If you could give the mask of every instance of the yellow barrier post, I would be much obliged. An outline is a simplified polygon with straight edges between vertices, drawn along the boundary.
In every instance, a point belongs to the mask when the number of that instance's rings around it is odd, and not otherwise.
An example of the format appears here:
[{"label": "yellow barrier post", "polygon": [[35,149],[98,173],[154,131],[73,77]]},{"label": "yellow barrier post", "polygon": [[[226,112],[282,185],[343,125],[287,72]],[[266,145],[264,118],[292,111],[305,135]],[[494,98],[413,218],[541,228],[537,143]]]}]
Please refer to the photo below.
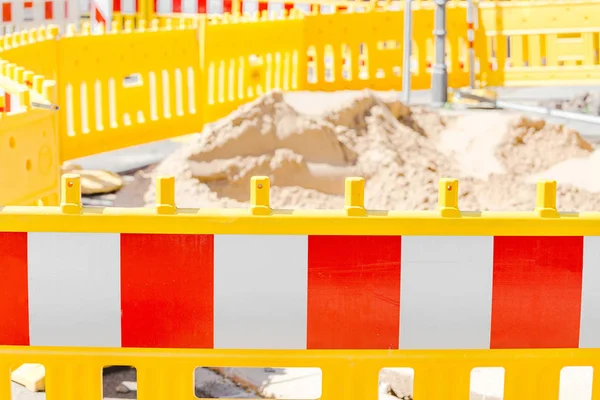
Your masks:
[{"label": "yellow barrier post", "polygon": [[82,208],[81,201],[81,187],[80,176],[76,174],[66,174],[62,176],[61,193],[61,202],[60,206],[61,210],[64,214],[79,214]]},{"label": "yellow barrier post", "polygon": [[556,191],[557,183],[553,180],[541,180],[537,182],[536,191],[536,205],[535,212],[541,217],[558,217],[559,215],[556,206]]},{"label": "yellow barrier post", "polygon": [[156,210],[157,214],[173,214],[176,212],[175,197],[175,181],[174,177],[159,177],[156,181]]},{"label": "yellow barrier post", "polygon": [[458,179],[441,178],[439,182],[438,187],[438,210],[441,217],[460,217],[460,212],[458,206]]},{"label": "yellow barrier post", "polygon": [[366,210],[364,204],[364,194],[365,182],[364,178],[356,177],[350,177],[345,179],[345,211],[347,216],[366,216]]},{"label": "yellow barrier post", "polygon": [[250,211],[251,215],[271,215],[270,200],[270,181],[268,177],[264,176],[256,176],[251,178],[251,182]]}]

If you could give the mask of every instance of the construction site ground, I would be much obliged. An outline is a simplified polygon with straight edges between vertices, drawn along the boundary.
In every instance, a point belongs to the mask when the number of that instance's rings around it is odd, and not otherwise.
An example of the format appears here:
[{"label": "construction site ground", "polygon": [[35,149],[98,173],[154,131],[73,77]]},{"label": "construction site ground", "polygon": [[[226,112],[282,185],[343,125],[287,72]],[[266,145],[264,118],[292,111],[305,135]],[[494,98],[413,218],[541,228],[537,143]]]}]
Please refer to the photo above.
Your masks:
[{"label": "construction site ground", "polygon": [[[72,161],[83,168],[108,170],[124,175],[125,186],[119,193],[86,197],[83,202],[93,205],[148,206],[153,202],[152,179],[159,175],[175,175],[177,204],[186,207],[242,207],[247,204],[248,180],[251,175],[269,175],[273,178],[272,201],[273,207],[296,208],[340,208],[343,204],[343,177],[352,175],[367,176],[365,200],[368,208],[390,209],[433,209],[436,204],[436,180],[444,174],[461,179],[461,205],[468,209],[531,209],[534,205],[534,183],[539,177],[559,180],[559,207],[568,210],[600,210],[600,178],[593,174],[593,166],[600,166],[600,157],[594,148],[600,141],[600,125],[499,110],[427,109],[430,92],[413,92],[410,109],[397,102],[401,94],[393,92],[377,93],[362,92],[298,93],[266,95],[220,121],[205,127],[204,132],[177,139],[148,144]],[[230,369],[227,377],[204,370],[197,372],[196,394],[208,398],[249,398],[268,395],[283,399],[298,395],[298,387],[307,396],[318,395],[318,376],[313,373],[279,369],[277,374],[264,370],[250,373]],[[600,87],[498,88],[498,98],[525,104],[537,104],[570,99],[584,91],[600,91]],[[473,376],[473,398],[502,399],[502,370],[478,370]],[[380,400],[391,400],[411,396],[412,373],[402,368],[389,371],[387,382],[381,382]],[[592,378],[587,370],[569,370],[566,384],[561,389],[561,400],[581,400],[589,398],[587,383]],[[135,392],[119,393],[115,388],[123,381],[136,380],[130,371],[117,371],[105,379],[104,398],[135,398]],[[13,400],[42,400],[45,393],[32,393],[13,383]],[[242,390],[237,383],[242,377],[250,387]]]}]

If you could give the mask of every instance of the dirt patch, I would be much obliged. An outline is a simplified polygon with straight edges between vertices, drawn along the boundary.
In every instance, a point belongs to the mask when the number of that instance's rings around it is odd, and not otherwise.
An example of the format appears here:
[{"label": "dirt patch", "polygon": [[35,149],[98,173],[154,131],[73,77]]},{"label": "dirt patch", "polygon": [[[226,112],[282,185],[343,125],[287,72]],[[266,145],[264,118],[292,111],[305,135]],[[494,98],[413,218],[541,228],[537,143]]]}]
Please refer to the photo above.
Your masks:
[{"label": "dirt patch", "polygon": [[[250,177],[264,174],[272,178],[271,205],[275,208],[338,209],[343,207],[344,177],[361,176],[366,179],[365,203],[369,209],[435,209],[437,202],[437,180],[449,176],[461,179],[460,205],[462,209],[511,209],[528,210],[534,208],[535,190],[530,177],[565,160],[591,155],[592,147],[575,132],[562,127],[490,111],[449,116],[421,107],[408,108],[399,101],[383,100],[367,92],[349,102],[335,105],[323,104],[324,115],[302,115],[287,103],[280,92],[272,92],[242,107],[204,131],[196,141],[185,145],[162,162],[138,174],[135,180],[118,193],[115,206],[138,206],[153,205],[155,196],[154,179],[158,176],[176,176],[176,202],[179,207],[247,207]],[[563,210],[600,209],[600,197],[572,186],[560,185],[559,190],[559,205]]]}]

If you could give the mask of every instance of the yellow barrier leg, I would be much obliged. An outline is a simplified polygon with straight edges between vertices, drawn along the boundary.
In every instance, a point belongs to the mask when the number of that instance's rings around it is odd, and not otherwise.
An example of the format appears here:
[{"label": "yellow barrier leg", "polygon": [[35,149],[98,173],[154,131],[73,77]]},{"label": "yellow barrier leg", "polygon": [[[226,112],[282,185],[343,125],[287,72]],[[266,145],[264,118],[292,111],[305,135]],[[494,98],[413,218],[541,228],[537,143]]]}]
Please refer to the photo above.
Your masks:
[{"label": "yellow barrier leg", "polygon": [[11,399],[11,390],[10,369],[10,365],[7,363],[0,363],[0,371],[2,371],[0,378],[0,399]]},{"label": "yellow barrier leg", "polygon": [[600,365],[594,365],[593,368],[594,368],[593,372],[592,385],[592,400],[600,400]]},{"label": "yellow barrier leg", "polygon": [[331,363],[326,367],[322,367],[322,400],[340,400],[345,399],[352,400],[361,398],[352,393],[356,382],[352,378],[354,370],[348,366],[347,360],[343,360],[340,362],[335,362]]},{"label": "yellow barrier leg", "polygon": [[468,399],[470,390],[470,369],[444,364],[440,364],[433,367],[415,367],[414,393],[413,398],[427,400],[455,400]]},{"label": "yellow barrier leg", "polygon": [[546,368],[548,367],[540,367],[539,362],[529,362],[524,360],[520,360],[517,365],[506,368],[504,400],[518,400],[527,398],[532,399],[543,399],[558,398],[560,383],[560,367]]}]

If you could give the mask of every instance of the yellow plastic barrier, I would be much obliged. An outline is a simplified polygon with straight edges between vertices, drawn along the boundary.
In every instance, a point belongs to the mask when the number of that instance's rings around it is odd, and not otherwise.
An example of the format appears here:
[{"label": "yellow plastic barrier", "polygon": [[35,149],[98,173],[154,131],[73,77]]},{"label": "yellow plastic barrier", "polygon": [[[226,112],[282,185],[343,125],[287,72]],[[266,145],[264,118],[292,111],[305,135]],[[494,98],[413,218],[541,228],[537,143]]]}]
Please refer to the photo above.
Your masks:
[{"label": "yellow plastic barrier", "polygon": [[[101,370],[107,365],[129,365],[137,367],[138,400],[194,399],[193,370],[198,367],[222,366],[249,367],[263,366],[278,367],[320,367],[323,373],[322,400],[360,400],[377,398],[378,373],[382,368],[399,367],[413,368],[415,372],[414,398],[433,400],[463,400],[469,398],[470,371],[477,367],[505,367],[504,400],[532,399],[558,399],[560,372],[563,367],[579,365],[600,368],[600,351],[596,349],[572,350],[433,351],[318,351],[194,350],[130,349],[46,348],[0,347],[0,370],[7,371],[25,362],[45,364],[46,372],[46,391],[48,399],[77,400],[82,398],[99,399],[102,393]],[[0,397],[10,399],[9,379],[0,380]],[[593,391],[600,387],[598,375],[594,374]]]},{"label": "yellow plastic barrier", "polygon": [[58,155],[57,116],[51,100],[55,98],[55,82],[46,80],[42,76],[36,75],[21,66],[0,61],[0,86],[7,95],[0,96],[0,144],[0,169],[0,203],[12,202],[17,204],[32,205],[43,204],[50,205],[57,204],[58,200],[57,188],[59,184],[60,164]]},{"label": "yellow plastic barrier", "polygon": [[[7,372],[25,362],[45,365],[48,399],[95,398],[100,392],[101,367],[126,364],[137,368],[139,399],[192,398],[194,367],[309,367],[323,370],[323,400],[359,400],[377,397],[378,372],[383,368],[402,367],[415,369],[414,397],[433,400],[469,398],[469,373],[476,367],[503,367],[505,371],[505,400],[558,398],[561,369],[568,366],[600,367],[596,297],[600,228],[600,213],[561,214],[556,209],[556,181],[539,181],[535,209],[531,212],[461,212],[458,205],[458,181],[451,179],[440,180],[438,210],[426,212],[370,211],[364,208],[364,179],[347,178],[344,210],[300,211],[272,210],[269,201],[269,180],[265,177],[252,177],[250,208],[220,210],[176,209],[173,178],[159,178],[155,209],[82,208],[77,175],[64,175],[61,207],[0,207],[0,258],[12,280],[0,282],[4,307],[0,312],[12,325],[0,327],[0,370]],[[9,398],[9,380],[0,381],[0,398]],[[484,245],[494,264],[478,259]],[[293,311],[278,307],[279,303],[300,305]],[[432,252],[421,246],[447,244]],[[243,308],[258,299],[261,309]],[[593,388],[599,388],[600,378],[594,373]],[[24,292],[28,302],[11,295]],[[381,312],[397,321],[381,320]],[[576,244],[577,249],[563,246],[566,242]],[[351,240],[361,246],[343,246]],[[295,274],[300,270],[309,275],[304,278]],[[299,290],[288,293],[286,284]],[[73,307],[72,296],[77,296],[77,307]],[[283,331],[291,334],[293,346]],[[9,340],[23,345],[6,345]]]},{"label": "yellow plastic barrier", "polygon": [[55,40],[55,30],[27,33],[6,38],[3,57],[56,80],[58,84],[57,102],[62,108],[59,122],[61,161],[167,138],[177,134],[202,129],[199,63],[199,44],[196,29],[181,29],[170,24],[160,30],[156,23],[149,27],[141,26],[133,32],[130,25],[120,33],[115,29],[111,34],[99,35],[90,35],[89,24],[84,24],[80,33],[76,34],[73,26],[61,40]]},{"label": "yellow plastic barrier", "polygon": [[203,37],[212,38],[204,43],[204,76],[206,84],[207,100],[205,104],[205,121],[214,121],[225,116],[236,108],[261,94],[277,88],[288,91],[305,89],[306,71],[305,33],[307,28],[303,15],[293,11],[289,18],[268,21],[266,14],[253,16],[235,17],[226,16],[212,21],[207,26]]},{"label": "yellow plastic barrier", "polygon": [[512,2],[483,2],[479,4],[479,29],[486,39],[476,43],[476,51],[481,61],[487,58],[495,66],[493,71],[489,65],[482,65],[482,80],[488,85],[511,86],[571,84],[596,82],[600,79],[599,48],[598,35],[600,31],[600,19],[596,17],[600,5],[597,1],[581,2],[542,2],[536,1]]}]

